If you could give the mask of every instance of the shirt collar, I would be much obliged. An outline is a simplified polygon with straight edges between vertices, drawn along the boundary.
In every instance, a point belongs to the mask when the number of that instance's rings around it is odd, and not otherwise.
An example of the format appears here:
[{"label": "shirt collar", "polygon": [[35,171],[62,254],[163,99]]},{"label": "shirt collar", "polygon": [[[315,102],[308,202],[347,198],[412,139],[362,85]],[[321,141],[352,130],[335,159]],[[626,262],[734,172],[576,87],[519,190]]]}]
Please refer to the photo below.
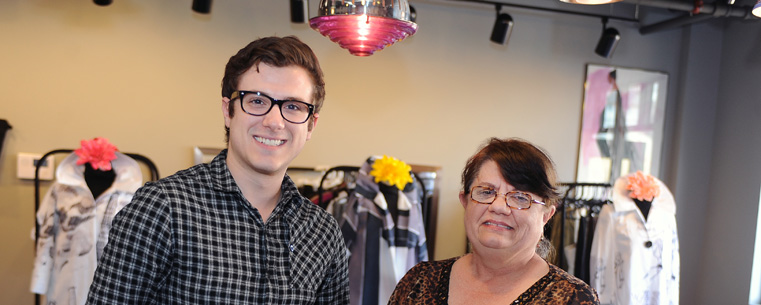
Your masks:
[{"label": "shirt collar", "polygon": [[[114,152],[117,158],[111,161],[112,167],[116,174],[116,177],[110,189],[124,191],[133,193],[143,184],[141,168],[135,160],[124,154],[119,152]],[[58,166],[56,170],[56,176],[57,182],[62,184],[87,188],[84,176],[85,164],[77,165],[76,163],[79,159],[78,155],[72,153],[63,160]]]},{"label": "shirt collar", "polygon": [[[225,192],[240,192],[239,188],[231,174],[227,165],[226,160],[228,149],[223,149],[210,163],[210,171],[213,179],[212,180],[216,189]],[[295,211],[303,202],[302,197],[298,191],[297,187],[290,177],[286,174],[283,179],[281,186],[281,197],[278,202],[278,206],[284,205],[285,213],[291,216]],[[274,210],[278,210],[277,206]]]},{"label": "shirt collar", "polygon": [[217,190],[228,192],[235,192],[240,191],[232,176],[226,163],[226,159],[228,150],[224,148],[210,163],[210,171],[212,178],[212,182]]},{"label": "shirt collar", "polygon": [[[637,209],[637,207],[632,198],[629,197],[629,192],[626,188],[627,182],[627,176],[623,176],[617,179],[614,185],[613,192],[613,203],[615,210],[619,212]],[[674,215],[676,211],[676,205],[672,194],[662,181],[654,177],[654,179],[659,186],[660,190],[659,195],[652,200],[652,207],[655,209],[659,209]]]},{"label": "shirt collar", "polygon": [[[374,177],[368,174],[372,171],[372,166],[375,160],[380,157],[370,156],[363,164],[360,168],[357,180],[356,192],[368,199],[371,199],[377,205],[384,210],[388,210],[388,204],[377,183],[384,183],[382,182],[375,182]],[[411,209],[412,205],[411,198],[416,198],[415,190],[411,188],[408,192],[396,189],[398,196],[398,201],[395,203],[398,209],[407,211]]]}]

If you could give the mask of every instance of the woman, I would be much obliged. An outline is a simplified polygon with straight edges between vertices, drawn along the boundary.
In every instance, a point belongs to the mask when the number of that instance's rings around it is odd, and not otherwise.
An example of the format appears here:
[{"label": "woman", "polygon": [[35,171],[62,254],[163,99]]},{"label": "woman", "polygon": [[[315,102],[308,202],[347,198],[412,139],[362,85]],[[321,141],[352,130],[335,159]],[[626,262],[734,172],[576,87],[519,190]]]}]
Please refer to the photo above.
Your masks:
[{"label": "woman", "polygon": [[411,269],[397,285],[388,304],[600,304],[596,292],[585,283],[546,261],[539,253],[546,255],[551,246],[543,237],[543,227],[555,212],[555,204],[560,197],[554,186],[556,175],[553,163],[546,154],[534,145],[519,139],[500,139],[492,138],[481,150],[469,159],[462,174],[463,189],[458,196],[465,210],[465,229],[473,251],[463,256],[440,261],[420,263]]}]

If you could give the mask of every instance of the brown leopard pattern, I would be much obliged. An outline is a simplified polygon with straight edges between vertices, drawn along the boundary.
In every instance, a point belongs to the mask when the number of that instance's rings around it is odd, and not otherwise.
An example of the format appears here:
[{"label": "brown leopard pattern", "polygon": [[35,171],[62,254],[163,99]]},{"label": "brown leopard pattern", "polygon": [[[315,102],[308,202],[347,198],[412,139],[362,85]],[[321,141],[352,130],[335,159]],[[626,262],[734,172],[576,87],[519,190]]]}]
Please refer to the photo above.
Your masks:
[{"label": "brown leopard pattern", "polygon": [[[452,267],[458,257],[440,261],[420,263],[411,269],[397,285],[389,301],[388,305],[444,305],[448,304],[449,281]],[[579,279],[549,263],[550,271],[515,300],[505,304],[525,305],[532,304],[565,305],[592,305],[599,304],[597,293],[588,285]]]}]

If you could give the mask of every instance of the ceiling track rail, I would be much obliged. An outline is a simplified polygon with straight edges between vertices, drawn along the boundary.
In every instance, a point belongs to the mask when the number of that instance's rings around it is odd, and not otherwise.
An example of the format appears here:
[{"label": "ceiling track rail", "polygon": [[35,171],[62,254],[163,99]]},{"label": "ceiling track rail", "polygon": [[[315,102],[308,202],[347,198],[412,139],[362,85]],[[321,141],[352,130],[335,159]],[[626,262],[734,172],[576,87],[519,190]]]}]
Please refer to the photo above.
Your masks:
[{"label": "ceiling track rail", "polygon": [[702,0],[684,1],[686,0],[622,0],[621,3],[627,3],[636,5],[637,7],[642,6],[666,9],[686,12],[686,15],[677,17],[663,21],[648,25],[641,25],[639,18],[617,16],[544,7],[509,3],[491,0],[445,0],[451,2],[456,2],[477,3],[498,6],[513,7],[522,9],[546,11],[556,13],[576,15],[597,18],[606,18],[609,20],[614,20],[637,23],[641,34],[648,34],[673,29],[716,18],[739,18],[751,20],[761,20],[752,14],[752,7],[748,6],[733,5],[717,0],[710,3],[706,3]]},{"label": "ceiling track rail", "polygon": [[482,0],[447,0],[445,1],[452,2],[476,3],[500,6],[513,7],[523,9],[545,11],[556,13],[566,14],[598,18],[607,18],[610,20],[615,20],[627,22],[640,23],[637,18],[593,13],[569,10],[551,8],[519,4],[507,3],[498,1]]},{"label": "ceiling track rail", "polygon": [[711,3],[705,3],[701,0],[694,0],[694,2],[673,0],[623,0],[622,2],[653,7],[682,11],[686,12],[686,15],[667,20],[653,24],[640,27],[640,34],[647,34],[677,28],[704,21],[717,18],[738,18],[750,20],[760,20],[752,14],[752,7],[748,6],[731,5],[718,0]]}]

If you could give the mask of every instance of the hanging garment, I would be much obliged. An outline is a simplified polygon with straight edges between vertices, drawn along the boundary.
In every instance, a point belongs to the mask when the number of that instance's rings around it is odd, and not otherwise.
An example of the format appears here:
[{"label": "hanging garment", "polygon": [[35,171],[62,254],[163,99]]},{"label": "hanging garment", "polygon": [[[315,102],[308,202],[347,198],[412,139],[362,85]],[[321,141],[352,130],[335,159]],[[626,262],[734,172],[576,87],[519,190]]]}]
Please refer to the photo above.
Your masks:
[{"label": "hanging garment", "polygon": [[111,186],[95,199],[85,181],[84,172],[85,165],[75,165],[79,157],[75,154],[70,154],[59,165],[56,170],[56,180],[44,197],[37,212],[37,222],[39,226],[39,235],[30,289],[33,293],[46,295],[47,304],[72,305],[85,304],[89,288],[92,281],[98,260],[108,240],[108,233],[113,217],[126,205],[130,202],[135,192],[142,184],[142,171],[136,160],[116,151],[117,158],[111,162],[117,176]]},{"label": "hanging garment", "polygon": [[[384,193],[380,188],[388,186],[375,183],[370,174],[373,158],[369,158],[360,169],[356,186],[350,195],[340,224],[347,247],[350,252],[349,265],[351,305],[372,305],[387,304],[396,284],[410,268],[419,262],[428,260],[424,225],[418,192],[413,189],[402,191],[396,189],[395,194]],[[398,197],[393,201],[387,201],[387,197]]]},{"label": "hanging garment", "polygon": [[676,208],[673,196],[664,184],[656,179],[660,189],[660,195],[653,199],[649,215],[646,220],[626,191],[627,180],[626,176],[618,179],[614,185],[613,204],[603,206],[599,214],[592,245],[590,263],[591,286],[597,290],[601,304],[634,305],[679,305],[679,274],[680,266],[679,247],[675,214]]},{"label": "hanging garment", "polygon": [[590,263],[590,253],[595,230],[596,222],[595,216],[590,213],[581,217],[577,240],[574,268],[575,266],[574,275],[586,283],[590,283],[589,265]]}]

